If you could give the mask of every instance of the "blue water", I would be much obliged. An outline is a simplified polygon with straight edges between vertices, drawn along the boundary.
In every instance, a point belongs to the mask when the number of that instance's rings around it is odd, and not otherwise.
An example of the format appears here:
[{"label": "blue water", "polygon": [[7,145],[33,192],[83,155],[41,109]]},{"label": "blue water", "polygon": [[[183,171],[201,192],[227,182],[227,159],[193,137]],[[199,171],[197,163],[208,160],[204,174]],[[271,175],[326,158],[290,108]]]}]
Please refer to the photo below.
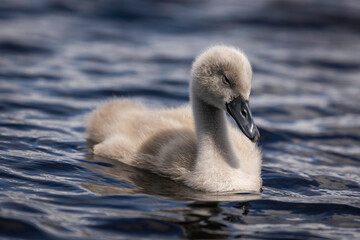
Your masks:
[{"label": "blue water", "polygon": [[[227,238],[268,239],[360,239],[360,28],[360,5],[357,0],[341,1],[215,1],[153,1],[137,0],[117,1],[3,0],[0,8],[0,239],[24,238],[29,239],[174,239],[185,238],[220,239]],[[151,106],[176,106],[188,101],[188,84],[189,72],[193,58],[205,48],[216,43],[230,44],[243,48],[253,65],[254,74],[251,107],[262,136],[259,143],[263,152],[263,192],[259,194],[210,194],[194,191],[182,185],[109,159],[94,157],[86,141],[85,127],[87,114],[104,100],[113,97],[133,97],[141,99]]]}]

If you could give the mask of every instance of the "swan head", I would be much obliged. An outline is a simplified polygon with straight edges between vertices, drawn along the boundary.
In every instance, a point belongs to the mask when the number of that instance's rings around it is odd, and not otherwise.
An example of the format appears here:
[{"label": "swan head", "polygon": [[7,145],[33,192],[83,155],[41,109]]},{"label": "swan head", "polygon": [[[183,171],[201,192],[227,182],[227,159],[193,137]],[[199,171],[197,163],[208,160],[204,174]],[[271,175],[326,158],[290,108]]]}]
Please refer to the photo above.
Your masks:
[{"label": "swan head", "polygon": [[251,66],[245,54],[236,48],[225,46],[215,46],[208,49],[198,56],[194,62],[192,67],[190,87],[191,91],[191,98],[196,98],[216,108],[226,111],[232,116],[243,133],[251,140],[255,142],[259,137],[259,132],[253,120],[249,106],[249,98],[251,89],[252,71]]}]

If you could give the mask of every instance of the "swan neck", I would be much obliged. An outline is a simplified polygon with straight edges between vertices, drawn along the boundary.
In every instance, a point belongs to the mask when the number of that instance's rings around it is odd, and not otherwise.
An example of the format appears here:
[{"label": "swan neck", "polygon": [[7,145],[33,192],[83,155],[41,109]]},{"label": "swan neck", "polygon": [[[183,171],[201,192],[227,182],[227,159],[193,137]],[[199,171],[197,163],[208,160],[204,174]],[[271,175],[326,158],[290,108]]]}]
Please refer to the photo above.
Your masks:
[{"label": "swan neck", "polygon": [[230,140],[225,112],[222,110],[212,106],[197,97],[192,94],[191,101],[195,123],[195,127],[196,131],[198,147],[198,157],[202,158],[201,155],[212,156],[216,159],[220,159],[226,161],[231,167],[238,168],[239,166],[239,161],[236,157],[233,144]]}]

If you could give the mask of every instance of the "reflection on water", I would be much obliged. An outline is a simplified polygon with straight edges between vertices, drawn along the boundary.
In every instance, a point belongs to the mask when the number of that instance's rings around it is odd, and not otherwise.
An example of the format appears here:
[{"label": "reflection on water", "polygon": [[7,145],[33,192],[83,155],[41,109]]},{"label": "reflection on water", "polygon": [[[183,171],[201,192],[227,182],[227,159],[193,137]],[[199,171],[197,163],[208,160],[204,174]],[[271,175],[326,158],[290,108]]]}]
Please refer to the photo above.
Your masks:
[{"label": "reflection on water", "polygon": [[[360,239],[360,147],[360,113],[358,105],[360,101],[359,16],[360,5],[357,0],[341,1],[241,1],[166,1],[104,1],[82,2],[50,0],[35,0],[30,2],[18,0],[5,0],[0,6],[0,238],[55,239],[181,238],[269,238],[302,239],[311,238]],[[85,140],[85,125],[87,113],[108,97],[138,97],[151,106],[175,106],[188,102],[188,86],[189,70],[194,57],[206,47],[218,43],[231,44],[243,48],[253,64],[254,76],[251,103],[253,114],[261,132],[260,144],[263,151],[263,192],[259,194],[245,193],[207,194],[190,189],[178,183],[123,164],[117,161],[92,156]]]}]

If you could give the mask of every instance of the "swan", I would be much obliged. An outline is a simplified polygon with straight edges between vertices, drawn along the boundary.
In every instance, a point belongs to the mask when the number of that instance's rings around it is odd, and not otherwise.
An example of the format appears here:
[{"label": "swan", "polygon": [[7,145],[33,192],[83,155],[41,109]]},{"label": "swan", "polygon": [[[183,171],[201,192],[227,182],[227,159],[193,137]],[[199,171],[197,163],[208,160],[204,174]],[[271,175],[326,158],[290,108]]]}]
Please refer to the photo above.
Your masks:
[{"label": "swan", "polygon": [[[237,48],[230,46],[221,45],[208,48],[196,58],[192,65],[190,85],[190,104],[175,108],[163,109],[150,109],[139,101],[128,99],[111,99],[90,114],[87,131],[87,139],[95,143],[92,154],[117,160],[135,167],[145,169],[162,176],[181,182],[194,189],[207,192],[260,191],[262,186],[261,171],[261,153],[256,143],[259,137],[259,132],[253,120],[248,101],[251,89],[252,73],[251,66],[245,54]],[[227,111],[234,120],[238,127],[228,123],[226,116]]]}]

